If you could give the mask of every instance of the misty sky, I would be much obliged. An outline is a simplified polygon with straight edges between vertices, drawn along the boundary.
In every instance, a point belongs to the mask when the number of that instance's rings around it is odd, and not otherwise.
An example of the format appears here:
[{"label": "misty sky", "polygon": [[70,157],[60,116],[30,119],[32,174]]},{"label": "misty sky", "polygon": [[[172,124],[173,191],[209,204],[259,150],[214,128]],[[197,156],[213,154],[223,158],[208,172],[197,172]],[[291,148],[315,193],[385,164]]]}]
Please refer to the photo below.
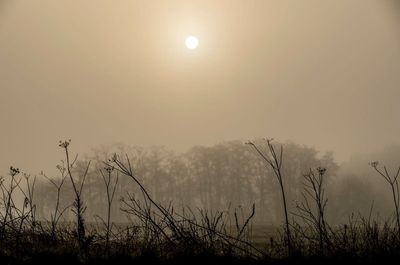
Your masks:
[{"label": "misty sky", "polygon": [[[267,1],[142,1],[0,0],[0,172],[5,172],[10,164],[34,172],[54,166],[63,156],[58,146],[58,140],[72,138],[74,151],[83,153],[103,144],[118,142],[134,145],[164,145],[172,149],[182,151],[194,145],[211,145],[225,140],[270,137],[310,145],[322,151],[333,151],[340,162],[346,159],[353,153],[370,152],[400,141],[400,6],[395,0]],[[200,42],[198,49],[190,51],[183,45],[186,35],[196,35]]]}]

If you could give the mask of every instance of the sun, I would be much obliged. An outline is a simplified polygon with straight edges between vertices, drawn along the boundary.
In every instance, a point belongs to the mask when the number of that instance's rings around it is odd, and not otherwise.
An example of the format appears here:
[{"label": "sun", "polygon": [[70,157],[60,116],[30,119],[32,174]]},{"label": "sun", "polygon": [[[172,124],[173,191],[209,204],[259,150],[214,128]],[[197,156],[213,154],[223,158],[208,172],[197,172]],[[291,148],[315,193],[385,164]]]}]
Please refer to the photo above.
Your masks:
[{"label": "sun", "polygon": [[198,38],[194,36],[188,36],[185,41],[185,44],[187,48],[192,50],[197,48],[199,44]]}]

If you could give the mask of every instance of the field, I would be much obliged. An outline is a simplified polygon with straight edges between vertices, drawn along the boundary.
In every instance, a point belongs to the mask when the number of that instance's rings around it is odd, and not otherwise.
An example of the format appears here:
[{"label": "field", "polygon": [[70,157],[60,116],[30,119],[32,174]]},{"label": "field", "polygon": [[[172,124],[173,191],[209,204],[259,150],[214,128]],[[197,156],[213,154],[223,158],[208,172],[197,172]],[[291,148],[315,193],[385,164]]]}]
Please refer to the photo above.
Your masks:
[{"label": "field", "polygon": [[[304,201],[297,204],[297,213],[287,211],[284,185],[280,185],[284,212],[282,226],[274,226],[254,223],[255,209],[254,205],[245,211],[213,211],[185,208],[176,211],[171,203],[166,205],[156,202],[134,173],[130,160],[115,155],[107,162],[102,175],[106,189],[104,195],[107,199],[104,208],[107,214],[105,218],[98,217],[96,223],[85,220],[86,203],[82,194],[88,170],[84,171],[80,183],[73,175],[73,164],[70,160],[68,151],[69,141],[59,143],[65,151],[66,159],[65,167],[59,169],[67,176],[62,181],[70,180],[75,202],[68,208],[60,208],[60,191],[62,184],[54,184],[58,191],[54,210],[49,221],[37,220],[35,212],[37,205],[33,204],[34,192],[34,183],[26,177],[20,177],[19,169],[11,167],[9,179],[2,179],[1,185],[3,210],[1,214],[0,239],[0,258],[3,264],[52,264],[56,263],[67,264],[188,264],[215,264],[228,263],[233,264],[330,263],[335,264],[343,262],[374,263],[386,261],[400,256],[400,229],[398,205],[398,188],[397,175],[393,177],[382,172],[377,163],[372,164],[373,168],[385,178],[392,188],[394,200],[394,214],[388,219],[380,221],[354,213],[346,224],[330,225],[325,218],[325,208],[327,201],[324,191],[325,168],[317,168],[310,171],[305,177],[306,183]],[[123,205],[121,209],[128,217],[129,222],[117,224],[111,221],[112,206],[117,181],[112,178],[114,171],[132,180],[139,188],[141,196],[128,195],[120,200]],[[282,157],[272,144],[268,142],[270,156],[264,156],[254,144],[250,143],[261,154],[267,165],[271,166],[278,182],[282,184],[283,176],[281,171]],[[18,207],[15,201],[16,190],[26,195],[22,207]],[[61,218],[66,209],[70,209],[74,214],[74,220],[66,222]],[[26,180],[26,185],[22,187],[21,180]]]}]

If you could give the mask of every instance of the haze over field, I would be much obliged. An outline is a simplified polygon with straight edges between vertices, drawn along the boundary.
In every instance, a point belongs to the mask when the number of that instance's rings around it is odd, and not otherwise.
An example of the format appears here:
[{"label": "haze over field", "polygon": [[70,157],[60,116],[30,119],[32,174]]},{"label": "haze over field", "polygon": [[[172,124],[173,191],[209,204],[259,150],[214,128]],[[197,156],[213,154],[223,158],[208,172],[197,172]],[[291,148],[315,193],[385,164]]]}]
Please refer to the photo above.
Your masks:
[{"label": "haze over field", "polygon": [[385,264],[390,260],[400,260],[400,0],[84,0],[0,0],[0,264],[226,264],[332,264],[345,262],[352,264]]},{"label": "haze over field", "polygon": [[[210,145],[227,140],[263,137],[274,137],[312,146],[321,151],[334,151],[337,161],[345,161],[354,153],[374,152],[399,141],[400,87],[400,5],[394,1],[337,0],[329,1],[84,1],[49,0],[23,1],[0,0],[0,173],[7,172],[10,165],[15,165],[29,172],[52,168],[63,157],[57,146],[58,140],[72,138],[75,152],[84,153],[95,147],[113,142],[137,145],[164,145],[171,149],[181,151],[195,145]],[[193,34],[199,38],[199,47],[193,51],[185,48],[185,37]]]}]

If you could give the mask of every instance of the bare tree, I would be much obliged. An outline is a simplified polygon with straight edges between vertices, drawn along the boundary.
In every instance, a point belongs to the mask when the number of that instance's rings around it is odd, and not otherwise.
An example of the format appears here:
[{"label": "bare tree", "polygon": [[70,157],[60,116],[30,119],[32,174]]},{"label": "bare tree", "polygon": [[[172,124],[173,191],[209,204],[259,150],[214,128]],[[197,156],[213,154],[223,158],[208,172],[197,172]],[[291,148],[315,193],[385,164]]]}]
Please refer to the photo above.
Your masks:
[{"label": "bare tree", "polygon": [[106,174],[101,170],[100,171],[102,177],[106,188],[107,202],[107,220],[105,221],[101,219],[105,225],[106,227],[106,246],[110,245],[109,244],[110,233],[112,228],[111,225],[111,210],[117,185],[118,184],[119,176],[118,171],[116,174],[115,180],[113,184],[112,181],[112,172],[114,171],[114,167],[110,166],[106,166],[105,168]]},{"label": "bare tree", "polygon": [[64,149],[66,157],[66,165],[67,173],[71,182],[75,196],[75,199],[73,205],[73,211],[77,219],[77,237],[80,247],[82,248],[86,238],[85,227],[85,221],[83,215],[86,209],[86,208],[83,204],[82,196],[82,192],[85,181],[90,165],[90,161],[88,162],[85,170],[81,178],[81,182],[79,186],[73,176],[72,171],[74,165],[77,160],[77,154],[72,162],[70,161],[69,152],[68,148],[72,140],[68,140],[66,141],[60,141],[59,146]]},{"label": "bare tree", "polygon": [[2,178],[0,181],[0,188],[2,193],[2,197],[4,210],[4,215],[1,217],[3,218],[2,223],[2,232],[1,236],[5,236],[5,234],[7,230],[7,226],[9,226],[13,227],[14,220],[13,209],[16,209],[13,198],[13,195],[15,191],[18,187],[21,181],[20,177],[18,180],[17,176],[20,172],[20,170],[11,166],[10,169],[10,174],[11,178],[9,186]]},{"label": "bare tree", "polygon": [[51,231],[51,235],[53,239],[56,239],[56,232],[59,220],[61,219],[64,213],[71,205],[67,205],[67,206],[61,209],[60,208],[60,203],[61,191],[67,177],[66,169],[63,160],[61,165],[57,165],[57,169],[60,171],[61,175],[61,180],[57,183],[55,180],[48,177],[43,173],[42,176],[44,177],[53,185],[57,192],[56,195],[56,202],[54,207],[54,211],[50,215]]},{"label": "bare tree", "polygon": [[246,143],[254,148],[261,157],[266,163],[266,164],[272,168],[275,175],[278,181],[280,186],[285,217],[285,224],[286,228],[285,230],[287,243],[288,253],[290,257],[292,254],[292,248],[290,228],[289,222],[287,205],[282,173],[281,168],[282,170],[283,154],[283,147],[284,146],[280,145],[279,153],[277,153],[273,144],[272,143],[273,139],[266,139],[268,151],[266,155],[253,141],[249,141]]},{"label": "bare tree", "polygon": [[400,211],[399,207],[400,197],[399,188],[398,177],[400,173],[400,167],[398,168],[396,173],[392,176],[389,173],[385,165],[383,166],[383,170],[379,167],[379,163],[378,161],[374,161],[369,163],[375,170],[378,174],[382,176],[386,182],[390,185],[394,204],[397,229],[400,237]]},{"label": "bare tree", "polygon": [[[329,239],[326,220],[325,219],[325,211],[328,200],[325,195],[324,180],[325,168],[318,167],[316,174],[311,168],[308,173],[304,175],[305,182],[304,185],[304,191],[302,192],[303,202],[296,202],[296,206],[298,213],[293,214],[299,217],[307,224],[313,229],[315,229],[318,236],[318,239],[320,255],[324,254],[325,245],[329,243]],[[313,202],[316,205],[312,205]]]}]

